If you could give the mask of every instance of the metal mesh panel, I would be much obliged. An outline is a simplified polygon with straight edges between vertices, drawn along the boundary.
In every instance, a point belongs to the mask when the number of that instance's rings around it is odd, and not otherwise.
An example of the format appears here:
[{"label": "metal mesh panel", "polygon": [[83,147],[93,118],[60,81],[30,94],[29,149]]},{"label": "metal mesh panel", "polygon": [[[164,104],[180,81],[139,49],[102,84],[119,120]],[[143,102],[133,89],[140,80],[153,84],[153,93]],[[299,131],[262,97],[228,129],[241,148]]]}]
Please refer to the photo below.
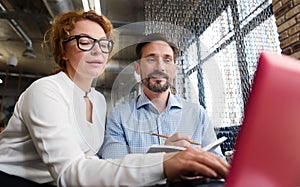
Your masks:
[{"label": "metal mesh panel", "polygon": [[258,56],[260,51],[265,50],[280,52],[279,42],[272,10],[271,0],[208,0],[194,1],[172,0],[145,0],[145,17],[147,22],[146,27],[146,34],[156,32],[163,33],[179,46],[182,54],[178,61],[179,69],[176,81],[176,88],[179,95],[189,100],[202,104],[207,110],[214,127],[223,127],[238,126],[242,124],[244,107],[247,102],[257,64]]}]

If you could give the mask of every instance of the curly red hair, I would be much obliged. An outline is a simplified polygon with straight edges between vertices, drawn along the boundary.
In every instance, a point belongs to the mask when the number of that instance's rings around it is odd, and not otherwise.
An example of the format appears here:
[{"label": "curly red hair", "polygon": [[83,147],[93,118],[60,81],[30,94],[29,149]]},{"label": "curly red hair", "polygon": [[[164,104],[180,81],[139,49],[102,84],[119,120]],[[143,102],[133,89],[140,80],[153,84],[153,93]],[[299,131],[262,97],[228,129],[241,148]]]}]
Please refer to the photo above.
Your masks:
[{"label": "curly red hair", "polygon": [[49,40],[48,40],[51,46],[53,56],[55,61],[58,66],[58,71],[65,71],[66,67],[66,63],[63,59],[63,55],[65,51],[63,41],[68,37],[70,32],[74,29],[76,22],[83,20],[89,20],[93,21],[97,23],[102,27],[106,34],[108,39],[113,39],[113,37],[112,33],[113,27],[111,23],[105,16],[97,14],[94,10],[92,10],[85,12],[83,10],[80,10],[76,11],[72,11],[60,14],[53,20],[53,22],[52,26],[48,32],[49,32]]}]

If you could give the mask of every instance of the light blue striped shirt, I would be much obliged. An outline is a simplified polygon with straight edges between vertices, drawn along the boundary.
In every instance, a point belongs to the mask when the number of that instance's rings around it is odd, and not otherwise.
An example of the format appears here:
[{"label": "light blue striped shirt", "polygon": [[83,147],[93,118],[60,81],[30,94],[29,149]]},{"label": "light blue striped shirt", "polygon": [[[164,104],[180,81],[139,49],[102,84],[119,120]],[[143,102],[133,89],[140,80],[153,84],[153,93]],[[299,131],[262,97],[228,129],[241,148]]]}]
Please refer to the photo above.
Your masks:
[{"label": "light blue striped shirt", "polygon": [[[204,109],[201,105],[185,101],[176,95],[170,94],[166,109],[160,113],[146,96],[143,92],[141,95],[125,104],[120,104],[113,109],[110,113],[107,120],[104,143],[99,153],[104,158],[121,158],[130,153],[145,153],[150,146],[154,144],[164,144],[166,139],[164,138],[150,135],[149,132],[152,132],[170,136],[177,132],[181,132],[185,133],[191,137],[192,141],[201,143],[202,148],[203,147],[216,140],[216,135],[213,127],[209,122],[208,117]],[[213,152],[223,158],[220,147],[211,152]]]}]

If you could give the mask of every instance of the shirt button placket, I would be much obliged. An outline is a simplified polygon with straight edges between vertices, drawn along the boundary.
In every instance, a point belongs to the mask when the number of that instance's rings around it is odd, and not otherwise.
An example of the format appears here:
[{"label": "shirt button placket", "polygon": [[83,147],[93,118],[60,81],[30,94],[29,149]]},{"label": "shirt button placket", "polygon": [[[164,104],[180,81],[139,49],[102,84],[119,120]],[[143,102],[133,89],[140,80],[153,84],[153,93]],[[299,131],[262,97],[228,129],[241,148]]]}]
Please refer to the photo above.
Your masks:
[{"label": "shirt button placket", "polygon": [[[157,122],[156,126],[157,124],[157,129],[159,134],[162,134],[163,130],[162,132],[162,123],[161,125],[162,121],[162,115],[159,114],[157,118]],[[163,142],[164,142],[162,137],[159,137],[159,144],[163,144]]]}]

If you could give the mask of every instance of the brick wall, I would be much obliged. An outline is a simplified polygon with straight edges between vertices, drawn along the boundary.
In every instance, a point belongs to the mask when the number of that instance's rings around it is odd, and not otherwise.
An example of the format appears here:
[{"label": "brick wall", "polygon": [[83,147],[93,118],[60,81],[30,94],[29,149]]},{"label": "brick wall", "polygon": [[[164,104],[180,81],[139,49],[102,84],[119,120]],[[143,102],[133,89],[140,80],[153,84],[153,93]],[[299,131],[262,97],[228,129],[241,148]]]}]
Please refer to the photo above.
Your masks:
[{"label": "brick wall", "polygon": [[300,0],[272,0],[273,10],[276,19],[277,29],[279,35],[280,45],[283,54],[289,55],[294,57],[300,59]]}]

